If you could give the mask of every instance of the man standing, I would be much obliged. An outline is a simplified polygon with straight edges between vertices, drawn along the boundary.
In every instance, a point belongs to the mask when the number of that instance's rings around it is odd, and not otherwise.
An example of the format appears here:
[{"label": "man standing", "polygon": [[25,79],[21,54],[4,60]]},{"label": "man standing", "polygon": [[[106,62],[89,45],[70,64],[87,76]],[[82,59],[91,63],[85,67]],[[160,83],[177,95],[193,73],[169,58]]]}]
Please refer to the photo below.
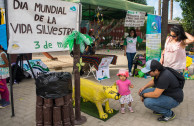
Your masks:
[{"label": "man standing", "polygon": [[171,109],[177,107],[183,100],[183,92],[181,87],[180,86],[179,81],[175,75],[164,67],[156,60],[150,60],[146,62],[146,67],[141,70],[143,73],[147,73],[152,77],[154,77],[154,79],[150,81],[144,86],[141,89],[140,87],[139,94],[140,96],[142,101],[146,107],[152,110],[154,114],[163,115],[157,119],[159,120],[157,121],[163,121],[165,122],[174,119],[176,115],[175,114]]}]

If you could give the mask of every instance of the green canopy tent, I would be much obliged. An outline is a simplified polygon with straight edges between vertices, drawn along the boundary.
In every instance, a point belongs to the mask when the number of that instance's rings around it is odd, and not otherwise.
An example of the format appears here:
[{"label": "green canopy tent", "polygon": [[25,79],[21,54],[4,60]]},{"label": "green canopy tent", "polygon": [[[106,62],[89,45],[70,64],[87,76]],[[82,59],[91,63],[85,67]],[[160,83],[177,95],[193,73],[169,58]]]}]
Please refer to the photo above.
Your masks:
[{"label": "green canopy tent", "polygon": [[125,18],[127,9],[128,10],[137,11],[143,11],[147,13],[153,14],[154,12],[154,8],[153,6],[149,6],[136,3],[124,0],[63,0],[65,1],[77,3],[81,3],[82,5],[82,19],[85,20],[91,20],[93,19],[95,14],[95,10],[99,7],[102,9],[100,10],[103,14],[105,19],[118,19]]},{"label": "green canopy tent", "polygon": [[[154,7],[152,6],[148,6],[124,0],[62,0],[64,1],[77,3],[81,3],[82,5],[82,20],[93,20],[96,14],[96,9],[98,8],[103,15],[103,18],[106,19],[121,19],[125,18],[127,10],[138,11],[143,11],[147,13],[153,14],[154,12]],[[79,63],[80,55],[80,50],[79,45],[74,42],[74,74],[75,96],[75,124],[79,125],[83,124],[86,120],[87,119],[83,116],[81,116],[80,109],[80,76],[77,65],[75,64]]]}]

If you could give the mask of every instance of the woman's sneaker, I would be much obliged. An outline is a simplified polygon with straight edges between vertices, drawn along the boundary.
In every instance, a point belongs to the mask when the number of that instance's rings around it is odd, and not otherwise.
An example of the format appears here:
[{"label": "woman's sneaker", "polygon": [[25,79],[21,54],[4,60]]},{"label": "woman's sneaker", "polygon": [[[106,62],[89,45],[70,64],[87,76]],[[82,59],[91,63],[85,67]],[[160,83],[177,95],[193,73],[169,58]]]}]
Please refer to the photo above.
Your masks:
[{"label": "woman's sneaker", "polygon": [[170,120],[173,120],[176,116],[172,110],[172,115],[169,117],[167,117],[163,116],[158,118],[158,121],[162,122],[166,122]]},{"label": "woman's sneaker", "polygon": [[10,103],[9,101],[4,101],[1,105],[3,107],[5,107],[11,104]]}]

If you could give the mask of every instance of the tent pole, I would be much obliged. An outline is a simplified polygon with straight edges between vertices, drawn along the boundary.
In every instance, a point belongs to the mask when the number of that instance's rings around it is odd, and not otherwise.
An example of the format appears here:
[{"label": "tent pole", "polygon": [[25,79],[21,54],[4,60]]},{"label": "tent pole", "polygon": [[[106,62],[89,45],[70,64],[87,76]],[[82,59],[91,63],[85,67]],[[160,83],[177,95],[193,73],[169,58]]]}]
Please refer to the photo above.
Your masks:
[{"label": "tent pole", "polygon": [[[14,117],[15,115],[14,111],[14,107],[13,92],[13,80],[12,82],[13,78],[13,77],[11,73],[12,73],[11,66],[11,56],[12,55],[8,54],[9,67],[10,81],[10,91],[11,103],[11,107],[12,113],[11,117]],[[8,5],[7,0],[4,0],[5,8],[5,12],[6,26],[7,40],[7,45],[9,45],[8,40],[9,42],[9,28],[8,21],[9,23],[8,18]]]},{"label": "tent pole", "polygon": [[[35,83],[37,79],[35,75],[31,65],[26,54],[24,54],[24,56],[29,66],[32,73],[32,75],[35,81]],[[23,67],[23,62],[22,64],[22,69]],[[23,55],[22,56],[23,58]]]}]

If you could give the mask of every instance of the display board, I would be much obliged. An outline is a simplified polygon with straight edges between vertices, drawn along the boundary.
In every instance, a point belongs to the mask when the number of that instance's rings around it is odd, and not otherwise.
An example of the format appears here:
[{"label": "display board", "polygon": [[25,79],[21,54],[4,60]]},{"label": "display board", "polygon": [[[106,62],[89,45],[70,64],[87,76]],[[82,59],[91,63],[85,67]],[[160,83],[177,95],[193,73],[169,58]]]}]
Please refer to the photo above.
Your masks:
[{"label": "display board", "polygon": [[161,16],[154,15],[148,14],[147,24],[146,33],[146,61],[153,59],[155,59],[159,61],[161,56]]},{"label": "display board", "polygon": [[101,80],[110,78],[109,70],[109,66],[113,59],[113,57],[104,57],[106,58],[102,58],[101,63],[100,63],[97,71],[96,72],[96,76],[97,80]]},{"label": "display board", "polygon": [[54,0],[56,1],[50,0],[8,0],[7,5],[8,3],[8,15],[9,37],[9,42],[8,53],[12,54],[23,53],[45,52],[56,51],[60,51],[64,50],[62,41],[64,37],[70,34],[75,30],[77,31],[79,26],[79,4],[62,1]]}]

